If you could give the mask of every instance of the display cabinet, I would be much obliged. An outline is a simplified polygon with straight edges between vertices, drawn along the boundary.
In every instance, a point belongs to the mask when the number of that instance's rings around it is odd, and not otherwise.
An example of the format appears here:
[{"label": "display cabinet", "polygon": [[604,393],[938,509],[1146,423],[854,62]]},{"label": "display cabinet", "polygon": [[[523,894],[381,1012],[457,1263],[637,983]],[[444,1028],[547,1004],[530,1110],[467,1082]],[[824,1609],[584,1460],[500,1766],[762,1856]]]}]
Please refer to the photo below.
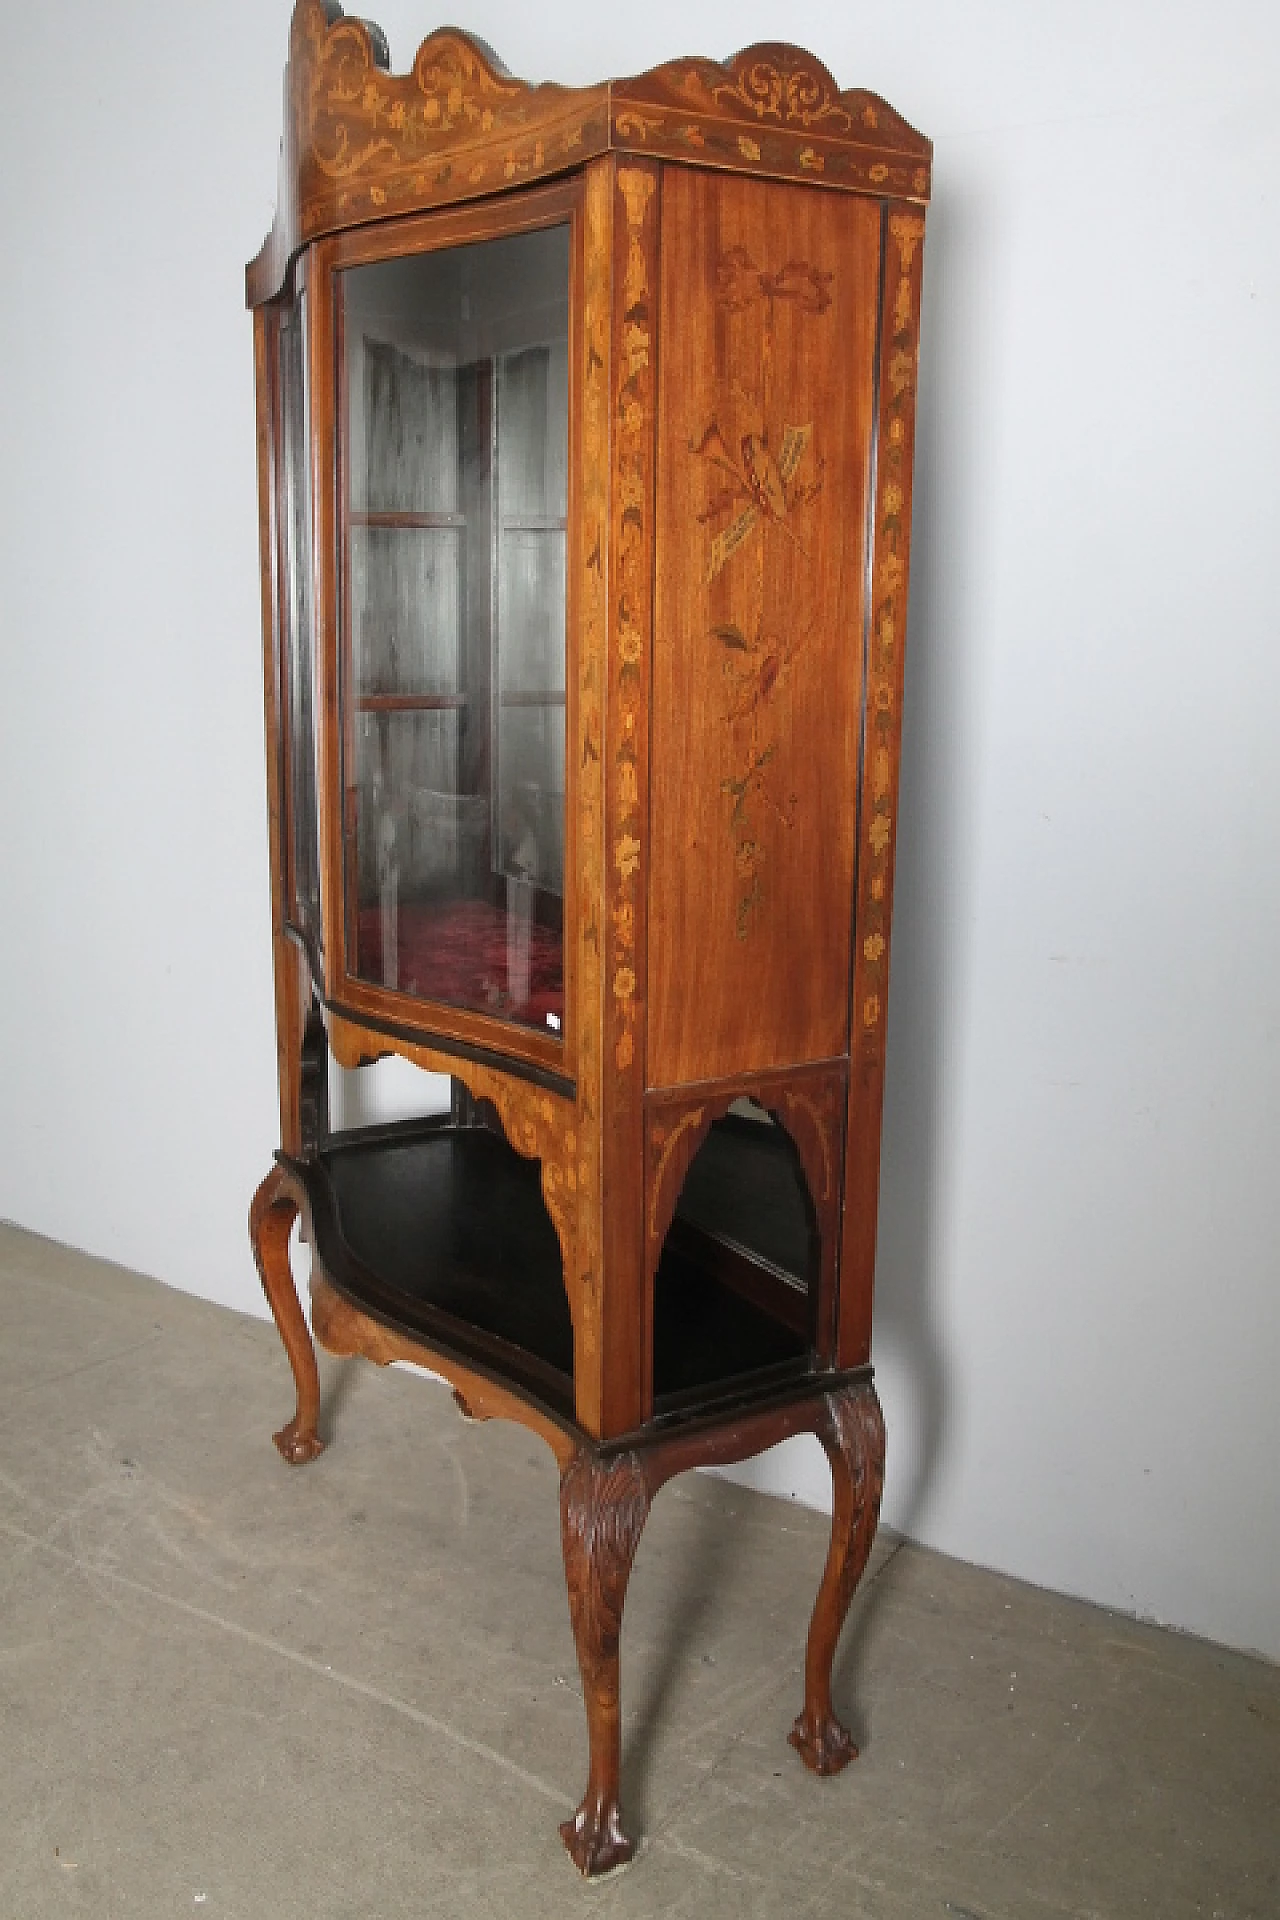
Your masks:
[{"label": "display cabinet", "polygon": [[[832,1544],[809,1629],[803,1707],[789,1737],[810,1768],[836,1772],[855,1751],[830,1701],[832,1654],[876,1527],[884,1434],[869,1365],[921,275],[931,148],[874,93],[840,92],[818,60],[788,45],[757,45],[724,64],[692,58],[585,90],[524,85],[464,34],[436,32],[394,77],[378,30],[319,0],[299,0],[292,21],[277,220],[246,278],[255,327],[280,1149],[251,1209],[252,1246],[296,1378],[297,1410],[275,1441],[293,1464],[321,1451],[314,1337],[333,1353],[417,1360],[450,1381],[465,1415],[517,1419],[544,1437],[560,1463],[563,1554],[588,1719],[589,1785],[564,1840],[584,1873],[630,1857],[618,1806],[620,1625],[627,1578],[650,1502],[667,1478],[697,1464],[740,1460],[798,1431],[817,1434],[834,1474]],[[328,1060],[352,1069],[388,1053],[451,1079],[450,1111],[351,1132],[328,1124]],[[310,1328],[290,1277],[288,1238],[298,1215],[312,1255]]]}]

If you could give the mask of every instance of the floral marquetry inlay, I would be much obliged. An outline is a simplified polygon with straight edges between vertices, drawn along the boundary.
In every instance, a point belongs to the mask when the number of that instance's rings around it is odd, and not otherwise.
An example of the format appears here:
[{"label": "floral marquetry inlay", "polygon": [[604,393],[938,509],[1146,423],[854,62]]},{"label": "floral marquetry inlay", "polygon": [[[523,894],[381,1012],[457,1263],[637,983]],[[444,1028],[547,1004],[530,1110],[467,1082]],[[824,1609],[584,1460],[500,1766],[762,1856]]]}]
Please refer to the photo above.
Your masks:
[{"label": "floral marquetry inlay", "polygon": [[882,1050],[894,833],[894,747],[899,731],[909,543],[910,463],[917,369],[920,265],[925,220],[915,211],[897,210],[888,219],[881,405],[882,431],[875,519],[875,549],[868,671],[868,791],[865,799],[859,912],[860,936],[854,999],[856,1019],[855,1046],[865,1070],[880,1060]]},{"label": "floral marquetry inlay", "polygon": [[926,199],[930,183],[931,145],[875,94],[840,90],[825,66],[800,49],[780,44],[751,47],[723,65],[707,59],[680,60],[642,75],[583,88],[530,84],[507,73],[482,42],[449,28],[434,33],[422,44],[407,75],[391,73],[381,30],[340,12],[333,0],[295,0],[287,84],[288,116],[276,224],[249,277],[251,304],[276,296],[298,244],[345,226],[459,201],[561,174],[610,149],[696,165],[708,164],[857,191]]},{"label": "floral marquetry inlay", "polygon": [[[293,0],[276,221],[246,280],[254,327],[277,1046],[284,1148],[251,1207],[252,1247],[293,1375],[298,1411],[274,1438],[292,1465],[320,1450],[317,1343],[383,1365],[406,1358],[441,1373],[468,1419],[514,1418],[548,1441],[561,1468],[561,1545],[588,1732],[588,1787],[560,1834],[583,1875],[611,1872],[635,1853],[621,1814],[620,1634],[628,1577],[652,1498],[676,1472],[743,1460],[792,1435],[814,1432],[832,1464],[832,1540],[804,1655],[804,1705],[791,1739],[810,1768],[833,1773],[857,1752],[831,1703],[832,1656],[874,1532],[884,1445],[869,1369],[909,553],[917,342],[930,145],[875,94],[843,90],[815,56],[777,42],[581,88],[526,83],[463,30],[434,30],[398,73],[380,29],[328,0]],[[324,1060],[352,1069],[387,1054],[453,1082],[449,1113],[331,1131]],[[293,1282],[289,1235],[300,1214],[314,1267],[310,1326]],[[326,937],[303,957],[288,940],[304,892]]]},{"label": "floral marquetry inlay", "polygon": [[[745,318],[750,345],[742,361],[759,367],[758,389],[737,384],[690,450],[706,466],[711,485],[700,520],[712,528],[705,583],[712,587],[741,548],[773,528],[806,560],[802,513],[822,492],[824,463],[814,446],[814,422],[794,423],[779,414],[774,395],[776,308],[782,302],[806,317],[824,316],[831,305],[832,273],[802,260],[791,260],[774,269],[762,267],[743,245],[728,248],[716,266],[716,303],[731,326]],[[762,812],[786,829],[792,824],[796,799],[779,779],[780,725],[777,703],[808,632],[792,631],[765,616],[762,597],[767,585],[767,561],[762,557],[755,576],[734,593],[735,610],[745,594],[752,595],[750,608],[711,627],[711,638],[722,648],[723,718],[733,741],[733,766],[720,783],[733,840],[737,890],[735,933],[746,941],[761,908],[766,845],[756,822]]]},{"label": "floral marquetry inlay", "polygon": [[453,29],[435,32],[422,44],[408,75],[387,72],[382,34],[356,18],[345,18],[324,0],[297,0],[292,30],[289,84],[299,240],[366,219],[460,199],[560,172],[606,143],[607,87],[576,90],[550,85],[532,86],[506,73],[481,43]]},{"label": "floral marquetry inlay", "polygon": [[797,48],[780,43],[749,47],[722,66],[705,58],[675,61],[635,79],[612,83],[613,134],[669,159],[746,167],[781,178],[818,179],[829,186],[923,198],[929,193],[931,146],[877,95],[864,91],[841,92],[823,63]]},{"label": "floral marquetry inlay", "polygon": [[[840,98],[830,74],[817,62],[781,48],[763,49],[742,55],[733,63],[731,79],[710,83],[709,92],[718,105],[742,106],[759,120],[848,133],[855,127],[854,113]],[[690,77],[690,87],[696,92],[702,78],[695,70]],[[874,107],[869,108],[872,129],[879,124]]]},{"label": "floral marquetry inlay", "polygon": [[686,113],[746,122],[762,132],[790,129],[928,162],[931,145],[877,95],[863,90],[840,91],[830,71],[810,53],[786,43],[763,43],[744,49],[723,65],[707,59],[676,60],[636,79],[615,83],[615,90],[630,99],[679,104]]},{"label": "floral marquetry inlay", "polygon": [[604,780],[609,492],[607,463],[602,454],[609,442],[609,395],[612,184],[599,168],[588,177],[583,208],[584,244],[583,317],[579,382],[583,460],[578,536],[577,735],[572,752],[577,763],[579,862],[577,885],[580,940],[578,971],[580,1017],[578,1107],[579,1144],[577,1293],[585,1308],[576,1330],[575,1369],[580,1405],[594,1411],[601,1405],[603,1357],[598,1336],[603,1282],[603,1172],[599,1139],[605,1105],[603,1044],[607,1002],[605,975],[608,922]]},{"label": "floral marquetry inlay", "polygon": [[653,408],[652,336],[654,288],[650,281],[657,234],[656,175],[649,167],[620,165],[616,174],[622,271],[622,310],[615,364],[614,462],[616,475],[613,699],[620,723],[608,787],[614,870],[612,937],[613,1060],[619,1074],[629,1074],[637,1062],[637,935],[643,855],[642,761],[651,528],[650,426]]}]

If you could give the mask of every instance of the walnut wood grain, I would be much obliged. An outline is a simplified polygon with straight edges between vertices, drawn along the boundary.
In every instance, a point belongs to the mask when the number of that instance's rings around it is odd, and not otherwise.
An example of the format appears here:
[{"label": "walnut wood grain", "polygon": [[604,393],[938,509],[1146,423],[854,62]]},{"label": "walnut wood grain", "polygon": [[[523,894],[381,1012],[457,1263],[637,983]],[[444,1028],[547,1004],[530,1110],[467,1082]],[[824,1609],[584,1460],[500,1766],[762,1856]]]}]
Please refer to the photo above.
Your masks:
[{"label": "walnut wood grain", "polygon": [[724,64],[698,58],[675,61],[641,75],[577,89],[526,83],[509,75],[480,41],[451,28],[433,33],[422,43],[408,74],[391,74],[380,29],[344,15],[329,0],[297,0],[291,25],[276,216],[270,233],[245,275],[249,305],[276,298],[298,246],[330,231],[478,197],[581,167],[607,150],[761,176],[796,179],[847,191],[928,199],[932,146],[877,95],[862,90],[840,91],[827,69],[808,52],[777,42],[748,47]]},{"label": "walnut wood grain", "polygon": [[314,1265],[310,1285],[315,1338],[326,1351],[342,1357],[361,1356],[382,1367],[400,1359],[438,1374],[453,1388],[455,1401],[462,1416],[477,1422],[500,1417],[521,1424],[545,1440],[563,1470],[575,1456],[581,1441],[573,1431],[524,1398],[435,1349],[399,1333],[364,1314],[334,1288]]},{"label": "walnut wood grain", "polygon": [[318,1433],[319,1383],[314,1348],[293,1280],[289,1259],[289,1241],[294,1221],[302,1208],[302,1199],[284,1169],[275,1166],[260,1185],[252,1200],[249,1217],[249,1236],[261,1281],[293,1372],[297,1397],[296,1414],[272,1439],[284,1459],[291,1465],[305,1464],[322,1452],[324,1444]]},{"label": "walnut wood grain", "polygon": [[633,1429],[645,1415],[645,1365],[651,1342],[641,1220],[644,1066],[646,1039],[646,937],[650,816],[648,727],[654,533],[654,459],[660,199],[658,171],[650,164],[611,161],[612,334],[610,356],[610,536],[608,548],[603,755],[603,1018],[600,1122],[603,1213],[600,1256],[602,1274],[600,1340],[604,1361],[598,1429],[603,1437]]},{"label": "walnut wood grain", "polygon": [[651,753],[662,774],[652,813],[647,1077],[654,1089],[838,1056],[847,1049],[864,559],[873,406],[878,208],[853,198],[674,168],[664,182],[657,569]]},{"label": "walnut wood grain", "polygon": [[840,1366],[862,1365],[870,1356],[878,1204],[889,956],[900,762],[921,282],[925,223],[921,208],[891,203],[885,212],[880,331],[879,435],[868,633],[867,686],[859,802],[860,837],[850,1020],[852,1062],[849,1083],[848,1140],[837,1357]]},{"label": "walnut wood grain", "polygon": [[656,171],[646,166],[619,167],[606,157],[586,171],[582,225],[582,328],[577,340],[582,461],[577,541],[571,545],[577,654],[569,737],[575,742],[569,780],[577,797],[578,1063],[581,1160],[576,1392],[579,1421],[600,1437],[630,1430],[644,1417],[643,1380],[650,1341],[642,1267],[641,1215],[646,843],[648,776],[646,713],[651,614],[655,321],[659,220]]},{"label": "walnut wood grain", "polygon": [[868,1381],[827,1395],[816,1431],[832,1468],[833,1504],[831,1543],[806,1646],[804,1706],[788,1738],[812,1771],[825,1775],[840,1771],[858,1752],[850,1734],[834,1714],[830,1685],[832,1665],[841,1629],[874,1541],[883,1483],[885,1436],[882,1416],[875,1390]]},{"label": "walnut wood grain", "polygon": [[782,43],[763,43],[742,50],[723,65],[704,59],[681,59],[611,87],[610,106],[613,136],[671,160],[743,170],[840,188],[928,197],[931,145],[877,95],[863,90],[840,91],[826,67],[803,49]]},{"label": "walnut wood grain", "polygon": [[575,649],[571,650],[569,670],[576,697],[568,718],[571,775],[576,785],[577,862],[572,870],[579,931],[577,962],[578,1046],[579,1195],[576,1284],[583,1316],[575,1328],[575,1396],[579,1422],[592,1434],[602,1432],[606,1390],[606,1358],[602,1343],[604,1192],[600,1118],[605,1106],[605,1030],[607,995],[604,947],[608,883],[605,837],[605,733],[611,494],[609,450],[612,381],[613,211],[614,186],[611,164],[603,159],[587,166],[584,182],[581,261],[581,328],[574,338],[582,463],[578,486],[576,526],[569,528],[569,577],[576,585]]},{"label": "walnut wood grain", "polygon": [[711,1421],[617,1451],[605,1451],[586,1441],[564,1469],[561,1481],[562,1540],[570,1613],[582,1675],[588,1727],[588,1781],[579,1809],[561,1828],[562,1839],[582,1874],[599,1876],[631,1859],[636,1845],[625,1829],[619,1799],[621,1748],[620,1635],[627,1583],[651,1503],[668,1480],[694,1467],[735,1463],[800,1432],[816,1432],[831,1461],[835,1494],[831,1543],[807,1643],[805,1708],[789,1738],[815,1772],[837,1772],[856,1752],[830,1706],[830,1673],[836,1642],[874,1537],[883,1469],[883,1428],[869,1372],[764,1410]]},{"label": "walnut wood grain", "polygon": [[586,1877],[605,1873],[631,1859],[636,1844],[623,1831],[619,1806],[620,1718],[619,1640],[627,1582],[651,1500],[644,1472],[633,1451],[604,1458],[584,1447],[564,1470],[561,1482],[561,1531],[570,1613],[583,1683],[589,1742],[588,1781],[581,1805],[560,1831],[572,1859]]}]

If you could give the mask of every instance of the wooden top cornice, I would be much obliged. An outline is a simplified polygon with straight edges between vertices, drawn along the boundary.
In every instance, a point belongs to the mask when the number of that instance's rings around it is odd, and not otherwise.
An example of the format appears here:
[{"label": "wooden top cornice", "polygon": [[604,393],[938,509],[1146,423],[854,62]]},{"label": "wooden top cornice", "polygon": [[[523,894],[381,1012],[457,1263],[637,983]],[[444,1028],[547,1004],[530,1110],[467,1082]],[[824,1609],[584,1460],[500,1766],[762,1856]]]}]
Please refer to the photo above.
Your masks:
[{"label": "wooden top cornice", "polygon": [[424,40],[407,75],[392,75],[382,30],[344,14],[334,0],[297,0],[291,26],[277,210],[270,234],[246,273],[248,305],[255,306],[279,294],[296,250],[319,235],[401,214],[454,203],[560,174],[609,149],[899,199],[928,200],[932,146],[875,93],[840,90],[825,66],[803,50],[777,42],[748,47],[724,64],[693,57],[675,60],[640,76],[582,88],[529,84],[511,76],[482,41],[454,29],[441,29]]}]

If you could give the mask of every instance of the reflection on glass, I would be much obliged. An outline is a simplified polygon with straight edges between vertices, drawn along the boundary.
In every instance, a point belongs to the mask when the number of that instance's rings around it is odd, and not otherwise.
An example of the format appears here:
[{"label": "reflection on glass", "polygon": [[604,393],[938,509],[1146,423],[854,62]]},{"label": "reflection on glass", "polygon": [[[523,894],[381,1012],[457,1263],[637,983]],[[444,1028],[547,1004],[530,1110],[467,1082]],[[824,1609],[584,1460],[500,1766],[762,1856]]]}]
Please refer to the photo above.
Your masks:
[{"label": "reflection on glass", "polygon": [[343,335],[345,881],[348,966],[358,978],[397,991],[488,1012],[558,1035],[563,1018],[562,926],[565,756],[565,526],[567,487],[568,228],[554,229],[351,269],[340,275]]},{"label": "reflection on glass", "polygon": [[281,417],[283,574],[285,587],[283,680],[287,714],[285,745],[290,827],[288,844],[289,916],[306,939],[314,957],[321,951],[318,822],[314,721],[314,650],[312,609],[312,533],[307,454],[309,439],[305,369],[305,296],[300,292],[295,306],[281,315],[278,337],[278,362]]}]

